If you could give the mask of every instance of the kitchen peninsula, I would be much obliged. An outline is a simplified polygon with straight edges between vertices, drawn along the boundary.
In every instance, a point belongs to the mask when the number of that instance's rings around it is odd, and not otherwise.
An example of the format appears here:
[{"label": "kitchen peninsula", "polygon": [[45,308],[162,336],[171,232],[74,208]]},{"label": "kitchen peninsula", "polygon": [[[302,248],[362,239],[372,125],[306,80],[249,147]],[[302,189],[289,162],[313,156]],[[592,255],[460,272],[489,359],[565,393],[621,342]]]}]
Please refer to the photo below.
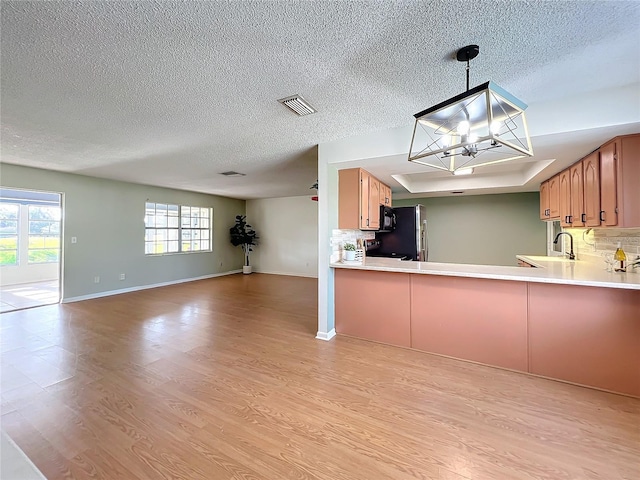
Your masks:
[{"label": "kitchen peninsula", "polygon": [[550,259],[545,263],[537,258],[519,257],[543,268],[536,268],[415,262],[401,262],[395,259],[367,258],[360,264],[331,263],[335,273],[335,313],[337,333],[419,350],[640,397],[640,271],[623,273],[609,272],[589,262]]}]

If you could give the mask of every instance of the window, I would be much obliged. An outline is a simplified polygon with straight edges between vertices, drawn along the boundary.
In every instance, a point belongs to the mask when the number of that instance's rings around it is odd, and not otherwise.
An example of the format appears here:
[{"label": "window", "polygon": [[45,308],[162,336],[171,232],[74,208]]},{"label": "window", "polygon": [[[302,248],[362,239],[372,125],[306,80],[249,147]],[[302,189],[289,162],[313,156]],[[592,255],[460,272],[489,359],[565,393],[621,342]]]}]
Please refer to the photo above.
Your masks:
[{"label": "window", "polygon": [[18,265],[18,222],[20,206],[17,204],[4,203],[0,205],[0,265]]},{"label": "window", "polygon": [[37,263],[50,263],[59,261],[60,251],[60,241],[61,209],[57,206],[45,206],[29,205],[28,210],[28,263],[32,264]]},{"label": "window", "polygon": [[145,255],[158,255],[172,253],[181,253],[203,251],[211,251],[211,208],[205,208],[146,202],[145,207]]},{"label": "window", "polygon": [[181,245],[182,251],[206,251],[210,250],[210,224],[209,220],[210,216],[210,209],[194,207],[181,206]]}]

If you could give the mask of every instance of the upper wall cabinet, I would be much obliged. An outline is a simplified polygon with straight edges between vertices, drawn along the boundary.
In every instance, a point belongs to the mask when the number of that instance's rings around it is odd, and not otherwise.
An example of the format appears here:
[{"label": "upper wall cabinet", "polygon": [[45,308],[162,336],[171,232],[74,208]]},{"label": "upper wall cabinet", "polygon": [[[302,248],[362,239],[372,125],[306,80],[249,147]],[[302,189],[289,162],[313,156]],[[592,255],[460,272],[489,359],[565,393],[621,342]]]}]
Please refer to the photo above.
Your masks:
[{"label": "upper wall cabinet", "polygon": [[591,227],[600,226],[600,171],[599,152],[595,151],[586,157],[581,161],[583,168],[584,194],[583,198],[585,218],[585,226]]},{"label": "upper wall cabinet", "polygon": [[615,138],[600,148],[601,190],[601,219],[602,225],[624,227],[640,227],[640,134],[635,134]]},{"label": "upper wall cabinet", "polygon": [[390,206],[391,200],[390,188],[366,171],[359,168],[339,170],[339,209],[338,228],[343,229],[378,230],[380,226],[380,205],[385,203],[388,189],[388,200]]},{"label": "upper wall cabinet", "polygon": [[559,204],[559,193],[560,195],[559,186],[559,174],[549,179],[549,217],[552,219],[556,219],[560,217]]},{"label": "upper wall cabinet", "polygon": [[566,227],[572,226],[571,203],[570,173],[569,168],[559,174],[558,178],[559,198],[559,213],[561,226]]},{"label": "upper wall cabinet", "polygon": [[581,161],[572,166],[569,170],[570,172],[570,207],[571,225],[574,227],[585,227],[586,217],[584,206],[584,191],[583,168],[583,162]]},{"label": "upper wall cabinet", "polygon": [[550,182],[546,181],[541,183],[540,190],[540,220],[549,220],[550,215],[549,212],[549,183]]},{"label": "upper wall cabinet", "polygon": [[542,183],[540,189],[540,218],[543,220],[547,220],[558,219],[560,215],[559,204],[560,195],[559,184],[559,175],[557,175]]},{"label": "upper wall cabinet", "polygon": [[614,226],[623,227],[640,227],[640,133],[614,138],[563,172],[542,183],[540,189],[540,218],[544,220],[553,219],[553,193],[552,186],[555,179],[559,202],[559,216],[563,226],[582,227]]},{"label": "upper wall cabinet", "polygon": [[391,188],[388,186],[382,183],[380,183],[380,189],[379,204],[382,205],[391,207]]}]

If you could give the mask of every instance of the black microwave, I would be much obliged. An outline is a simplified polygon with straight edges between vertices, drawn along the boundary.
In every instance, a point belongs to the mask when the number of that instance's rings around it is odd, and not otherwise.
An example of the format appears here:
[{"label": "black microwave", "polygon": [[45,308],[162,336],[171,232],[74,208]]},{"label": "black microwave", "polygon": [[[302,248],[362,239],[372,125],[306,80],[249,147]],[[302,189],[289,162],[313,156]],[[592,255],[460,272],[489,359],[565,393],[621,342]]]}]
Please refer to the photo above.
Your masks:
[{"label": "black microwave", "polygon": [[392,208],[387,206],[381,205],[380,208],[380,225],[379,232],[390,232],[394,230],[396,226],[396,217],[394,212]]}]

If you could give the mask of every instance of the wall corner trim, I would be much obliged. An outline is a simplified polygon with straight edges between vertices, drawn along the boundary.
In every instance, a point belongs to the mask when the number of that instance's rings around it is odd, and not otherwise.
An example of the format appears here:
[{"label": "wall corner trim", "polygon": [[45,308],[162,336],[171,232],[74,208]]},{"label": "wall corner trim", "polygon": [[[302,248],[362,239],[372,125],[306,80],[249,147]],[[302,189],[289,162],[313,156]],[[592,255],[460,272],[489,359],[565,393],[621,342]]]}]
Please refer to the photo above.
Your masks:
[{"label": "wall corner trim", "polygon": [[335,329],[336,328],[332,329],[328,332],[322,332],[318,331],[316,337],[314,338],[321,340],[328,341],[335,337],[336,333]]}]

